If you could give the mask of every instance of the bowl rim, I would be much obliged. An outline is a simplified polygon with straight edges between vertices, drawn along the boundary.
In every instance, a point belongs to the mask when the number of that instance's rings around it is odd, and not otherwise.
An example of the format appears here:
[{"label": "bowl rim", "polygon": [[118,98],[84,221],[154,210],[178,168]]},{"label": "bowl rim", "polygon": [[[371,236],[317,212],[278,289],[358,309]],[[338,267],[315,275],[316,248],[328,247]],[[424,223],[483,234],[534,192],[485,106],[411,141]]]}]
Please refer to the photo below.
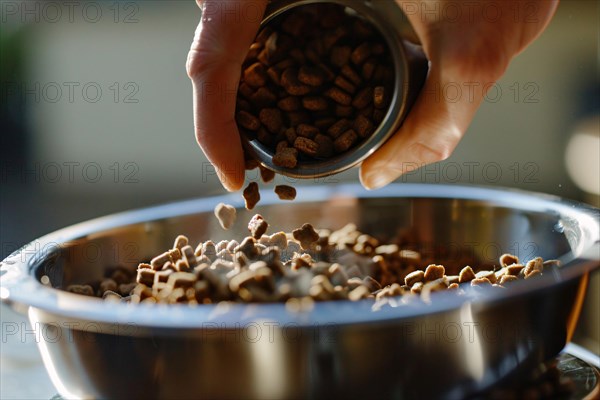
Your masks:
[{"label": "bowl rim", "polygon": [[[457,296],[444,292],[432,294],[438,298],[430,304],[418,302],[398,307],[386,307],[376,312],[370,311],[374,300],[316,302],[311,310],[298,313],[290,312],[283,303],[253,304],[236,303],[201,305],[192,307],[183,305],[159,305],[111,303],[44,286],[35,276],[37,267],[54,252],[43,251],[48,245],[65,243],[92,234],[125,226],[205,212],[211,212],[216,204],[223,202],[239,207],[244,206],[238,193],[180,201],[112,214],[66,227],[41,237],[20,248],[0,262],[0,300],[18,310],[41,312],[51,315],[58,320],[67,320],[154,329],[176,328],[185,329],[243,328],[261,321],[278,326],[303,328],[357,324],[409,321],[413,318],[469,307],[484,302],[488,304],[534,293],[580,277],[600,265],[600,210],[588,205],[552,195],[498,187],[432,184],[392,184],[377,191],[365,191],[358,183],[341,185],[307,186],[300,188],[301,199],[298,203],[325,201],[335,196],[347,196],[355,198],[428,198],[486,201],[494,206],[515,208],[523,211],[549,213],[565,218],[577,220],[585,235],[574,257],[570,252],[561,259],[563,268],[526,283],[520,282],[505,290],[487,291],[477,294],[476,302],[472,296]],[[261,205],[284,204],[272,192],[262,197]]]}]

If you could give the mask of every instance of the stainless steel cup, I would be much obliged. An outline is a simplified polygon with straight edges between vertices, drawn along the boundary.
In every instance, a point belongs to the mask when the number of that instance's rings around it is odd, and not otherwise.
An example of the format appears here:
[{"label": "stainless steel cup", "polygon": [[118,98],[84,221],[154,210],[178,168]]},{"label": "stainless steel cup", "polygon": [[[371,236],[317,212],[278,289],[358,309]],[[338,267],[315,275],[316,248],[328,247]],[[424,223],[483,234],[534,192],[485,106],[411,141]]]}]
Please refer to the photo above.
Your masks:
[{"label": "stainless steel cup", "polygon": [[297,167],[290,169],[272,164],[273,151],[254,138],[242,136],[246,150],[256,158],[266,167],[278,173],[295,178],[317,178],[337,174],[358,164],[383,145],[388,138],[399,128],[415,100],[423,84],[428,71],[428,62],[420,47],[405,40],[403,28],[407,25],[406,17],[396,2],[389,0],[326,0],[277,0],[270,2],[260,27],[267,25],[276,17],[296,7],[316,3],[336,3],[352,9],[360,16],[371,22],[379,31],[387,43],[394,64],[395,76],[392,99],[388,111],[380,125],[371,136],[346,152],[329,159],[298,163]]}]

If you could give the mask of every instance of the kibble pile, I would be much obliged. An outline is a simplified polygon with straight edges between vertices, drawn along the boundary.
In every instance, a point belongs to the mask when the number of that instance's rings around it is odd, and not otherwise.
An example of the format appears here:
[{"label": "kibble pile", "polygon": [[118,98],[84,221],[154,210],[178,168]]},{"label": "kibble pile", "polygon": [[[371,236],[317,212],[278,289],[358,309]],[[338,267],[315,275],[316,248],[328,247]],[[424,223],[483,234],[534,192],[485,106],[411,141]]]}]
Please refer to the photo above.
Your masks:
[{"label": "kibble pile", "polygon": [[394,73],[387,45],[379,33],[365,20],[345,12],[344,7],[333,4],[314,4],[295,8],[277,17],[260,30],[245,60],[237,98],[236,121],[242,133],[251,139],[255,138],[274,153],[273,164],[287,168],[295,168],[299,162],[328,158],[345,152],[372,134],[385,116],[393,89]]},{"label": "kibble pile", "polygon": [[[431,292],[443,290],[455,290],[460,294],[462,285],[501,289],[520,279],[528,279],[542,274],[544,269],[559,266],[556,260],[545,261],[538,257],[521,264],[516,256],[505,254],[500,257],[500,266],[495,270],[476,271],[467,265],[456,275],[448,275],[445,266],[434,264],[422,268],[420,254],[412,250],[401,249],[395,244],[381,243],[375,238],[361,232],[352,223],[334,232],[324,229],[316,230],[308,223],[290,233],[278,232],[267,236],[269,223],[257,213],[248,224],[250,235],[241,241],[200,242],[194,250],[185,236],[177,236],[172,248],[154,258],[148,263],[140,263],[136,272],[121,268],[110,272],[104,281],[86,285],[71,285],[66,289],[72,292],[118,301],[137,303],[173,303],[208,304],[223,301],[246,302],[287,302],[292,306],[311,303],[315,301],[375,299],[374,309],[416,299],[428,301]],[[223,227],[232,225],[235,219],[235,208],[220,204],[214,211]]]}]

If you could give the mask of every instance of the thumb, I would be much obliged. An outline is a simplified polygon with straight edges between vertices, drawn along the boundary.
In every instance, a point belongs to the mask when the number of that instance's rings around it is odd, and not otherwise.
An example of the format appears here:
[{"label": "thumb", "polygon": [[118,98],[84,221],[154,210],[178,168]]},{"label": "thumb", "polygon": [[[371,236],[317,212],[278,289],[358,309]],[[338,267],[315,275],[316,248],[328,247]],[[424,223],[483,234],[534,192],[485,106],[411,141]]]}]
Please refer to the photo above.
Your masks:
[{"label": "thumb", "polygon": [[[454,75],[446,66],[443,70],[440,66],[432,62],[430,70],[424,86],[411,110],[399,130],[379,149],[362,163],[360,173],[361,183],[368,189],[376,189],[386,185],[405,173],[425,165],[446,159],[454,150],[473,118],[483,98],[483,89],[479,80]],[[473,91],[467,91],[470,86]]]}]

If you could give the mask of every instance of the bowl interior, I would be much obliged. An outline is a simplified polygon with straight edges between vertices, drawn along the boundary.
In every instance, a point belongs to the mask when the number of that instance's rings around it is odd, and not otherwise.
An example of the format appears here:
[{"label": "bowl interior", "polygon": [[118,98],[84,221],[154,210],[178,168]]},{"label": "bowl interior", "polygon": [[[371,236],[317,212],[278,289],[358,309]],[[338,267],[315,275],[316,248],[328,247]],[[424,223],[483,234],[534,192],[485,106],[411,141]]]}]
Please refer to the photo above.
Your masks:
[{"label": "bowl interior", "polygon": [[492,200],[419,197],[380,197],[360,198],[342,194],[320,201],[266,204],[251,211],[239,208],[235,227],[225,232],[219,225],[211,207],[201,207],[195,212],[166,216],[150,212],[145,221],[96,231],[70,240],[58,246],[56,254],[35,266],[36,276],[48,275],[53,287],[64,288],[70,284],[85,283],[103,278],[105,269],[120,266],[135,268],[139,262],[147,261],[171,247],[175,237],[180,234],[188,236],[192,245],[210,239],[215,241],[235,239],[239,241],[248,234],[246,224],[255,212],[263,215],[270,225],[268,233],[279,231],[289,232],[307,222],[319,228],[338,229],[348,223],[355,223],[360,230],[381,240],[396,243],[405,248],[420,251],[423,261],[422,269],[433,262],[445,265],[449,274],[454,274],[466,264],[476,268],[498,265],[498,257],[505,253],[516,254],[523,262],[539,255],[545,259],[564,257],[580,245],[582,235],[577,234],[578,221],[571,221],[572,226],[556,211],[541,211],[522,209],[499,204]]}]

